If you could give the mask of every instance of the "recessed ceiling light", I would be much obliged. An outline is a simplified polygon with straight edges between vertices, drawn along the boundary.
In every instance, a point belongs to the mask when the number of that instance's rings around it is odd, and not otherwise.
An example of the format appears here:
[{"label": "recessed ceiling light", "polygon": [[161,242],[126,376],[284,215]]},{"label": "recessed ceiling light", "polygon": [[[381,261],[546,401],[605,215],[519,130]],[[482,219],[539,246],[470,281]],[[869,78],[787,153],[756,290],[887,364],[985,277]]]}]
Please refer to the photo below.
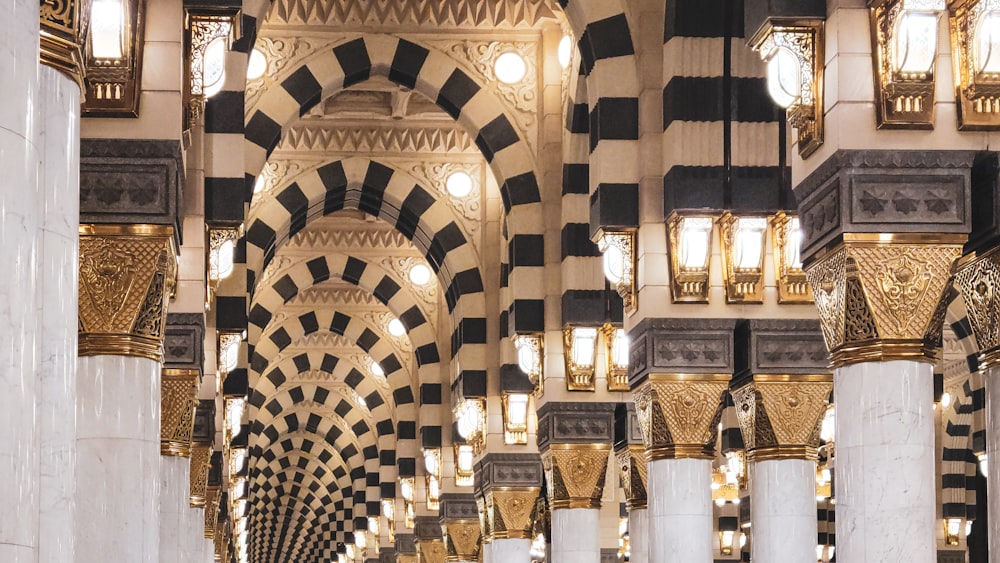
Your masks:
[{"label": "recessed ceiling light", "polygon": [[388,324],[388,331],[392,336],[397,337],[403,336],[406,332],[406,328],[400,320],[394,317]]},{"label": "recessed ceiling light", "polygon": [[250,55],[247,70],[247,80],[255,80],[263,76],[267,68],[267,61],[264,55],[258,49],[253,49]]},{"label": "recessed ceiling light", "polygon": [[431,274],[430,270],[426,265],[420,264],[416,264],[410,269],[409,274],[410,281],[415,284],[422,286],[427,284],[431,279]]},{"label": "recessed ceiling light", "polygon": [[511,51],[502,54],[497,59],[495,63],[494,69],[498,79],[503,82],[509,84],[513,84],[519,82],[525,77],[527,70],[526,62],[520,54]]},{"label": "recessed ceiling light", "polygon": [[473,181],[471,176],[467,173],[463,171],[456,171],[448,176],[446,183],[447,190],[452,196],[460,198],[467,196],[471,193],[473,186]]}]

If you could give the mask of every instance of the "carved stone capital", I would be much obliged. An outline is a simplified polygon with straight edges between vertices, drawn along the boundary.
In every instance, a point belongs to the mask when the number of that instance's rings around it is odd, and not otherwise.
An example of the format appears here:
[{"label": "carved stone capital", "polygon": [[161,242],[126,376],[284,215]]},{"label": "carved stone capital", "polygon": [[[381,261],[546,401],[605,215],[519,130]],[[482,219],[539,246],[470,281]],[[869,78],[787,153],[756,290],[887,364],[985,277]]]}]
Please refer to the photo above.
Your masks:
[{"label": "carved stone capital", "polygon": [[200,374],[198,370],[165,368],[161,372],[161,455],[187,457],[191,455],[194,417],[198,402],[196,397]]},{"label": "carved stone capital", "polygon": [[629,331],[630,348],[629,385],[634,390],[653,374],[662,373],[710,374],[733,373],[733,332],[736,321],[728,319],[665,318],[661,319],[644,319]]},{"label": "carved stone capital", "polygon": [[488,520],[493,539],[533,539],[532,532],[536,515],[536,502],[540,493],[540,487],[509,488],[496,487],[491,490],[485,492],[485,501]]},{"label": "carved stone capital", "polygon": [[197,508],[205,507],[207,500],[207,483],[212,453],[212,449],[210,445],[195,444],[191,447],[189,481],[190,491],[190,507]]},{"label": "carved stone capital", "polygon": [[647,379],[633,394],[648,461],[689,458],[700,459],[713,459],[717,424],[721,416],[722,398],[728,387],[730,374],[651,374]]},{"label": "carved stone capital", "polygon": [[163,347],[167,308],[166,303],[175,286],[177,266],[172,227],[144,225],[81,225],[80,230],[79,287],[79,356],[116,355],[147,358],[159,362],[163,362]]},{"label": "carved stone capital", "polygon": [[984,370],[1000,363],[1000,246],[960,264],[954,278],[954,285],[962,297],[966,307],[970,324],[979,350],[979,369]]},{"label": "carved stone capital", "polygon": [[611,443],[575,443],[571,444],[550,444],[547,450],[542,453],[543,466],[546,473],[546,482],[548,487],[549,503],[552,509],[577,508],[600,508],[605,484],[607,465],[611,450]]},{"label": "carved stone capital", "polygon": [[853,363],[897,360],[936,361],[945,311],[943,298],[955,260],[961,256],[964,236],[892,235],[844,235],[844,241],[811,264],[806,272],[814,293],[825,340],[835,367]]},{"label": "carved stone capital", "polygon": [[164,367],[196,370],[201,373],[204,363],[205,317],[204,313],[167,313],[167,325],[164,340]]},{"label": "carved stone capital", "polygon": [[61,2],[40,1],[40,62],[65,74],[83,88],[84,64],[81,48],[81,42],[87,31],[92,0],[65,0]]},{"label": "carved stone capital", "polygon": [[219,507],[220,488],[215,486],[206,488],[204,511],[204,537],[207,539],[217,538],[218,527]]},{"label": "carved stone capital", "polygon": [[452,563],[478,561],[482,538],[479,519],[474,520],[442,520],[442,526],[446,551],[445,561]]},{"label": "carved stone capital", "polygon": [[646,460],[644,445],[631,445],[625,448],[617,449],[616,457],[623,487],[625,493],[628,510],[647,508],[647,494],[648,464]]},{"label": "carved stone capital", "polygon": [[588,403],[552,402],[541,406],[538,410],[538,419],[537,442],[539,450],[544,452],[550,444],[589,443],[603,442],[611,445],[614,438],[614,403]]},{"label": "carved stone capital", "polygon": [[755,375],[749,382],[732,392],[738,419],[747,451],[747,460],[751,462],[780,459],[799,459],[816,460],[820,438],[820,427],[833,387],[831,374],[808,376]]}]

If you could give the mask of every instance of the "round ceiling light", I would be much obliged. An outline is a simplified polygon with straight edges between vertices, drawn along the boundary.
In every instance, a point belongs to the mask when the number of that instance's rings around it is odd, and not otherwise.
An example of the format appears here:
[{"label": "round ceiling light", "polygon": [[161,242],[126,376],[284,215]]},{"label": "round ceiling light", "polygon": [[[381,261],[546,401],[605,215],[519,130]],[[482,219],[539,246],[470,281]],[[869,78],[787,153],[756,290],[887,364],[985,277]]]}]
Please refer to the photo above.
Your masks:
[{"label": "round ceiling light", "polygon": [[572,58],[573,44],[571,35],[565,35],[560,41],[557,52],[558,60],[563,69],[569,67]]},{"label": "round ceiling light", "polygon": [[494,70],[498,79],[502,82],[509,84],[513,84],[522,80],[525,76],[527,72],[527,66],[525,61],[521,55],[515,52],[511,51],[502,54],[497,59],[494,66]]},{"label": "round ceiling light", "polygon": [[392,336],[397,337],[401,337],[406,333],[406,329],[402,322],[398,318],[394,318],[388,322],[388,331]]},{"label": "round ceiling light", "polygon": [[431,279],[431,271],[426,265],[420,264],[415,264],[409,271],[409,278],[412,283],[422,286],[427,284]]},{"label": "round ceiling light", "polygon": [[460,198],[466,197],[471,193],[473,186],[473,179],[469,174],[463,171],[456,171],[448,176],[446,182],[446,189],[452,196]]},{"label": "round ceiling light", "polygon": [[258,49],[253,49],[250,55],[247,70],[247,80],[255,80],[263,76],[267,68],[267,61],[264,55]]},{"label": "round ceiling light", "polygon": [[378,362],[372,360],[369,366],[370,371],[375,375],[379,377],[384,377],[385,373],[383,369]]}]

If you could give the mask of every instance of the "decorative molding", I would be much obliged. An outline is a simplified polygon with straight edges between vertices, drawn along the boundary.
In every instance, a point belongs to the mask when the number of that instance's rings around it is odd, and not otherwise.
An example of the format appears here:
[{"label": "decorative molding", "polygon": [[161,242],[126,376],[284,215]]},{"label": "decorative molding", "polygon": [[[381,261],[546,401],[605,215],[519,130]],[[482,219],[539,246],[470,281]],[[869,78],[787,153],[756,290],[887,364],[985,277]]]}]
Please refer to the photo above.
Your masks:
[{"label": "decorative molding", "polygon": [[343,0],[333,3],[322,0],[276,0],[273,4],[268,19],[269,24],[341,26],[411,26],[421,28],[431,27],[448,29],[479,28],[492,31],[498,29],[530,29],[547,20],[555,20],[555,16],[547,0],[419,0],[410,2],[351,0]]},{"label": "decorative molding", "polygon": [[197,370],[199,374],[203,372],[204,362],[204,353],[205,315],[201,313],[168,313],[164,341],[164,366],[168,368],[187,369]]},{"label": "decorative molding", "polygon": [[441,496],[439,514],[447,553],[446,562],[460,562],[477,561],[481,544],[482,534],[478,508],[474,495],[470,494],[446,493]]},{"label": "decorative molding", "polygon": [[540,487],[529,487],[525,488],[495,488],[485,492],[486,511],[489,519],[488,529],[492,532],[492,539],[533,539],[532,532],[536,515],[536,502],[541,491]]},{"label": "decorative molding", "polygon": [[195,369],[182,369],[164,368],[161,377],[161,428],[160,447],[161,455],[190,457],[192,449],[192,437],[195,411],[198,405],[197,393],[201,372]]},{"label": "decorative molding", "polygon": [[821,425],[833,387],[832,374],[813,376],[781,376],[755,375],[752,380],[732,393],[741,430],[746,445],[748,462],[784,459],[796,459],[817,460]]},{"label": "decorative molding", "polygon": [[72,0],[48,1],[42,0],[40,4],[39,16],[40,26],[40,62],[67,75],[82,87],[85,73],[81,44],[88,31],[92,0]]},{"label": "decorative molding", "polygon": [[79,356],[118,355],[148,358],[162,364],[167,301],[176,283],[177,262],[172,228],[149,225],[80,225],[79,287]]},{"label": "decorative molding", "polygon": [[190,496],[189,503],[192,508],[207,508],[207,483],[212,453],[212,447],[208,445],[194,444],[191,449],[189,481]]},{"label": "decorative molding", "polygon": [[402,154],[425,153],[438,155],[445,154],[457,154],[480,155],[479,149],[464,128],[458,126],[418,127],[404,127],[397,125],[374,126],[368,125],[346,127],[335,124],[306,123],[292,126],[283,137],[275,152],[279,154],[294,151],[354,153],[397,153]]},{"label": "decorative molding", "polygon": [[542,453],[542,461],[546,476],[547,491],[551,510],[579,508],[600,508],[605,484],[608,462],[611,451],[611,443],[562,443],[549,445]]},{"label": "decorative molding", "polygon": [[937,359],[944,313],[943,296],[950,281],[952,265],[961,254],[964,235],[910,236],[897,235],[893,237],[845,235],[846,241],[808,267],[807,275],[815,296],[825,340],[834,366],[860,362],[902,359],[933,362]]},{"label": "decorative molding", "polygon": [[823,333],[817,320],[770,320],[757,319],[738,322],[735,331],[735,378],[757,374],[780,374],[784,375],[799,374],[803,375],[829,373],[829,356],[823,337]]},{"label": "decorative molding", "polygon": [[553,444],[587,444],[602,443],[610,445],[614,439],[614,403],[586,403],[552,402],[541,406],[537,412],[537,443],[539,450],[543,452]]},{"label": "decorative molding", "polygon": [[986,370],[1000,362],[1000,246],[960,265],[954,279],[955,288],[959,291],[966,308],[970,325],[979,351],[979,369]]},{"label": "decorative molding", "polygon": [[388,228],[383,229],[350,229],[336,230],[330,229],[316,230],[308,229],[295,234],[288,242],[286,247],[290,249],[306,248],[310,249],[323,247],[327,248],[334,247],[354,250],[362,248],[377,248],[381,250],[393,250],[398,249],[413,250],[413,244],[401,232]]},{"label": "decorative molding", "polygon": [[634,389],[653,373],[678,373],[707,374],[734,373],[734,347],[733,334],[735,321],[728,319],[645,319],[630,330],[630,385]]},{"label": "decorative molding", "polygon": [[[415,264],[422,264],[427,266],[427,262],[423,258],[417,257],[388,257],[380,260],[379,262],[385,269],[394,273],[397,281],[408,280],[409,271]],[[419,285],[411,283],[402,283],[401,286],[406,288],[430,306],[429,309],[433,310],[436,306],[438,302],[438,286],[440,285],[432,280],[429,284]]]},{"label": "decorative molding", "polygon": [[647,502],[648,464],[646,460],[644,445],[631,445],[617,450],[616,455],[621,481],[625,494],[627,507],[631,510],[636,509],[646,509]]},{"label": "decorative molding", "polygon": [[652,374],[634,393],[635,405],[647,455],[650,461],[665,459],[714,459],[715,442],[717,435],[716,426],[721,417],[723,395],[727,391],[730,378],[730,374]]},{"label": "decorative molding", "polygon": [[301,306],[332,305],[361,306],[376,308],[384,307],[372,294],[360,289],[312,287],[299,292],[286,306],[291,307]]}]

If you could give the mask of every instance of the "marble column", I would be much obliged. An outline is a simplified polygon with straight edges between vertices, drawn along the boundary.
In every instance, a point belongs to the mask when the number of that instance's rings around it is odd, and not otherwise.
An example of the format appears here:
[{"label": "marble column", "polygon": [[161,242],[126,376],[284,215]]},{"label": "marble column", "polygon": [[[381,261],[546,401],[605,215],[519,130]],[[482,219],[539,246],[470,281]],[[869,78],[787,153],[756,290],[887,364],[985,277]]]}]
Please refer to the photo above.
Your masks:
[{"label": "marble column", "polygon": [[[473,494],[451,493],[441,494],[439,520],[442,530],[446,555],[445,560],[450,563],[469,563],[478,561],[481,547],[482,534],[477,505]],[[397,552],[399,548],[397,540]]]},{"label": "marble column", "polygon": [[37,385],[37,426],[40,440],[39,513],[39,560],[54,563],[67,563],[74,560],[72,527],[76,509],[74,493],[76,419],[75,415],[77,347],[77,285],[79,197],[80,86],[73,78],[54,68],[44,65],[39,70],[39,109],[41,114],[38,145],[42,164],[39,169],[39,191],[41,198],[41,230],[36,303],[39,326],[39,365]]},{"label": "marble column", "polygon": [[922,563],[936,561],[935,464],[933,402],[933,364],[937,358],[944,312],[943,298],[954,261],[960,256],[965,235],[872,235],[845,232],[843,240],[807,268],[835,372],[837,504],[837,560],[842,561],[904,561]]},{"label": "marble column", "polygon": [[5,174],[0,192],[0,261],[6,270],[0,281],[0,351],[0,476],[0,497],[8,508],[0,512],[0,560],[18,563],[34,562],[38,559],[39,491],[39,445],[35,414],[37,386],[36,333],[36,293],[41,285],[38,268],[40,212],[38,182],[39,151],[35,142],[39,125],[36,110],[38,101],[39,23],[38,6],[29,0],[5,1],[0,11],[0,69],[4,77],[4,103],[0,105],[0,164]]},{"label": "marble column", "polygon": [[194,418],[197,403],[196,394],[201,373],[198,368],[170,368],[162,369],[161,392],[161,426],[160,449],[163,458],[161,462],[160,561],[185,561],[189,556],[189,546],[202,535],[189,535],[190,525],[188,515],[190,511],[190,458],[192,450],[192,434]]},{"label": "marble column", "polygon": [[530,551],[543,475],[543,465],[538,454],[511,454],[490,452],[486,454],[477,466],[476,481],[480,483],[484,500],[485,529],[492,541],[485,543],[484,563],[487,557],[495,563],[531,563]]},{"label": "marble column", "polygon": [[599,526],[599,515],[614,432],[614,403],[547,403],[538,409],[538,429],[537,438],[545,473],[551,511],[552,563],[600,563]]},{"label": "marble column", "polygon": [[634,403],[624,403],[616,407],[616,428],[615,453],[622,485],[625,494],[628,513],[628,527],[630,551],[630,563],[645,563],[649,562],[647,484],[648,465],[646,461],[642,435]]},{"label": "marble column", "polygon": [[127,561],[139,563],[159,562],[160,375],[167,302],[176,269],[172,228],[134,225],[85,225],[80,227],[79,351],[77,413],[77,517],[74,525],[76,561]]}]

